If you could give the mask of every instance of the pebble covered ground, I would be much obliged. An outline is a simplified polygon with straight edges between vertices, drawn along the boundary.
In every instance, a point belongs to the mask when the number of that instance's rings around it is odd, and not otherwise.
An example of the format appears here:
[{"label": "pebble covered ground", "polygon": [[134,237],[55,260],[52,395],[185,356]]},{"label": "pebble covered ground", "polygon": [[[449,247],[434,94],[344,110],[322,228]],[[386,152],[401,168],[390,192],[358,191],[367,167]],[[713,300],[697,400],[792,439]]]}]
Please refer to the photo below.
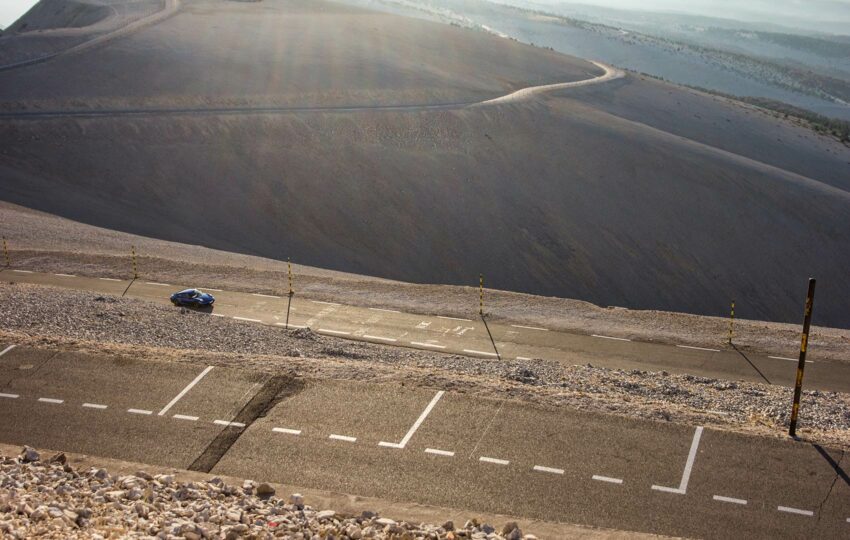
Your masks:
[{"label": "pebble covered ground", "polygon": [[66,539],[149,538],[198,540],[202,539],[275,538],[298,540],[316,539],[331,540],[389,539],[400,540],[537,540],[534,535],[523,533],[514,521],[496,527],[471,519],[461,526],[448,521],[441,526],[392,520],[367,511],[357,515],[340,513],[330,509],[319,510],[307,505],[299,493],[280,499],[271,485],[246,479],[241,486],[229,485],[219,478],[196,482],[179,482],[170,474],[149,474],[143,471],[130,475],[111,475],[103,468],[76,469],[69,465],[63,453],[44,460],[33,448],[25,447],[18,457],[0,456],[0,537],[18,540],[27,538]]},{"label": "pebble covered ground", "polygon": [[[539,406],[563,407],[630,417],[708,426],[748,433],[784,436],[788,426],[792,389],[773,385],[637,370],[615,370],[587,365],[568,365],[542,360],[492,360],[350,341],[318,335],[306,329],[288,331],[275,327],[234,321],[138,300],[52,287],[47,295],[41,286],[0,284],[0,337],[23,344],[93,353],[125,354],[157,361],[204,363],[229,368],[318,379],[325,378],[411,384],[494,398],[526,401]],[[805,390],[799,432],[810,441],[850,450],[850,394]]]}]

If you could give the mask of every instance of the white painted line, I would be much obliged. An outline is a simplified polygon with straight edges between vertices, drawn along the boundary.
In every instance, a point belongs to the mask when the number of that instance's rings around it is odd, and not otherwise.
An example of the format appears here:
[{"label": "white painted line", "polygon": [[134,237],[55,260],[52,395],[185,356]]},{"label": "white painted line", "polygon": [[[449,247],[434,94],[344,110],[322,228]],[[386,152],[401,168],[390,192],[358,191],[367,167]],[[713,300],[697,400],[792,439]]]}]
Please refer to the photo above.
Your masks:
[{"label": "white painted line", "polygon": [[212,313],[212,316],[221,317],[225,317],[225,315],[216,313]]},{"label": "white painted line", "polygon": [[173,414],[173,418],[181,420],[196,421],[200,418],[199,417],[179,414],[175,414],[174,416]]},{"label": "white painted line", "polygon": [[541,466],[534,465],[533,470],[537,471],[550,473],[563,475],[564,474],[564,470],[560,469]]},{"label": "white painted line", "polygon": [[339,440],[341,441],[350,442],[354,442],[356,441],[356,437],[344,436],[343,435],[331,434],[330,436],[329,434],[329,439]]},{"label": "white painted line", "polygon": [[229,421],[219,420],[214,420],[214,424],[230,427],[245,427],[245,424],[243,423]]},{"label": "white painted line", "polygon": [[397,340],[398,339],[385,337],[368,335],[363,335],[363,338],[367,339],[371,339],[389,342],[396,342]]},{"label": "white painted line", "polygon": [[261,297],[270,298],[280,299],[281,297],[280,296],[263,294],[257,293],[252,293],[253,296]]},{"label": "white painted line", "polygon": [[701,347],[682,345],[676,345],[676,347],[687,349],[714,352],[721,352],[717,349],[707,348]]},{"label": "white painted line", "polygon": [[437,403],[443,395],[445,391],[438,391],[403,438],[399,443],[379,442],[379,446],[403,449],[424,421]]},{"label": "white painted line", "polygon": [[850,522],[850,518],[847,518],[846,520],[849,524]]},{"label": "white painted line", "polygon": [[302,430],[298,430],[286,428],[280,428],[276,427],[271,430],[274,432],[289,434],[294,435],[300,435]]},{"label": "white painted line", "polygon": [[144,415],[151,415],[152,411],[148,410],[136,409],[128,409],[127,411],[128,413]]},{"label": "white painted line", "polygon": [[75,275],[60,273],[55,273],[54,275],[61,277],[76,277]]},{"label": "white painted line", "polygon": [[508,465],[510,461],[482,456],[479,459],[479,461],[489,463],[501,465]]},{"label": "white painted line", "polygon": [[686,494],[687,487],[692,470],[696,455],[703,430],[703,426],[698,426],[695,431],[689,453],[683,473],[680,484],[678,488],[673,488],[655,485],[652,485],[652,489],[655,490],[683,495]]},{"label": "white painted line", "polygon": [[[288,327],[290,328],[299,329],[305,329],[309,327],[307,326],[297,325],[289,323]],[[275,323],[275,325],[283,327],[287,327],[286,323]]]},{"label": "white painted line", "polygon": [[511,326],[517,328],[533,330],[542,331],[548,331],[548,329],[539,327],[528,326],[520,325],[516,325],[512,324]]},{"label": "white painted line", "polygon": [[611,483],[616,484],[622,484],[623,480],[618,478],[614,478],[605,476],[597,475],[593,475],[592,478],[593,480]]},{"label": "white painted line", "polygon": [[350,335],[351,333],[352,332],[342,331],[338,331],[336,330],[319,328],[317,332],[322,332],[331,334],[342,335]]},{"label": "white painted line", "polygon": [[445,319],[450,320],[455,320],[471,322],[473,321],[471,319],[454,317],[444,316],[437,316],[437,318]]},{"label": "white painted line", "polygon": [[90,403],[83,403],[81,407],[102,410],[107,408],[107,405]]},{"label": "white painted line", "polygon": [[790,507],[778,506],[776,510],[783,512],[801,515],[806,516],[811,516],[815,515],[813,511],[803,510]]},{"label": "white painted line", "polygon": [[163,283],[153,282],[146,282],[146,284],[155,286],[159,286],[170,287],[171,285]]},{"label": "white painted line", "polygon": [[0,353],[0,357],[1,357],[16,347],[16,345],[14,344],[7,347],[1,352]]},{"label": "white painted line", "polygon": [[516,360],[525,361],[531,361],[532,359],[533,358],[525,357],[518,356],[517,358],[516,356]]},{"label": "white painted line", "polygon": [[411,341],[411,345],[417,346],[434,348],[445,349],[446,347],[442,345],[427,343],[421,342],[417,342]]},{"label": "white painted line", "polygon": [[741,499],[728,497],[716,495],[714,495],[713,500],[730,503],[742,505],[746,505],[748,501]]},{"label": "white painted line", "polygon": [[122,280],[114,278],[108,278],[107,278],[102,277],[97,279],[103,280],[117,282],[122,281]]},{"label": "white painted line", "polygon": [[[768,356],[768,358],[773,359],[784,360],[788,361],[797,362],[800,360],[798,359],[775,356]],[[807,363],[814,363],[814,361],[808,360],[804,361]]]},{"label": "white painted line", "polygon": [[335,306],[339,306],[340,304],[332,302],[319,301],[313,300],[309,300],[313,303],[328,305]]},{"label": "white painted line", "polygon": [[19,396],[18,394],[2,393],[0,393],[0,397],[5,398],[13,399],[17,399]]},{"label": "white painted line", "polygon": [[369,310],[385,312],[394,313],[401,313],[400,311],[387,309],[379,308],[368,308]]},{"label": "white painted line", "polygon": [[427,453],[432,454],[449,457],[454,457],[455,453],[452,451],[439,450],[439,449],[426,448],[425,451]]},{"label": "white painted line", "polygon": [[34,273],[33,271],[23,270],[13,270],[13,272],[22,273]]},{"label": "white painted line", "polygon": [[205,288],[201,290],[203,290],[207,291],[222,292],[222,290],[220,289],[209,288]]},{"label": "white painted line", "polygon": [[39,403],[40,402],[56,404],[60,404],[64,403],[64,400],[60,399],[48,398],[38,398]]},{"label": "white painted line", "polygon": [[172,407],[205,376],[213,369],[213,366],[208,366],[198,375],[176,396],[157,414],[162,417]]},{"label": "white painted line", "polygon": [[464,349],[463,352],[471,354],[476,354],[488,356],[496,357],[499,356],[495,353],[492,353],[483,351],[473,350]]},{"label": "white painted line", "polygon": [[620,341],[627,341],[627,342],[631,341],[630,339],[614,337],[609,336],[599,335],[593,334],[592,337],[611,340]]},{"label": "white painted line", "polygon": [[235,316],[233,318],[235,320],[260,323],[263,321],[257,319],[247,318]]}]

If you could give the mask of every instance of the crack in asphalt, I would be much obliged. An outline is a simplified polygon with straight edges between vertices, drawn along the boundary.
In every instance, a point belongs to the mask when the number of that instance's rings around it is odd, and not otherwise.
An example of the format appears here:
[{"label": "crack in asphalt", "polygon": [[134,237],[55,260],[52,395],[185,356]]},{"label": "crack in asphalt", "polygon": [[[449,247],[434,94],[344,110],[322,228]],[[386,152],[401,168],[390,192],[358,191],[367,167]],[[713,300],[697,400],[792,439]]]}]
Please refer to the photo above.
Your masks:
[{"label": "crack in asphalt", "polygon": [[829,455],[820,445],[814,445],[817,451],[828,461],[835,471],[835,475],[829,489],[821,503],[818,505],[817,516],[817,522],[821,521],[823,507],[828,500],[839,478],[843,478],[846,483],[850,484],[850,480],[841,467],[843,461],[846,454],[845,450],[841,450],[841,455],[837,463]]}]

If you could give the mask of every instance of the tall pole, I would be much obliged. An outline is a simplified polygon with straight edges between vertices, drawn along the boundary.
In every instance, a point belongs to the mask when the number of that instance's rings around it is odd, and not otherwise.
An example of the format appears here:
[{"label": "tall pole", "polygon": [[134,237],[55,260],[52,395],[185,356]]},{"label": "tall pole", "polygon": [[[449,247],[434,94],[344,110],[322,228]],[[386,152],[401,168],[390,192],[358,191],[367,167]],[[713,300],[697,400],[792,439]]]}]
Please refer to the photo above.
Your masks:
[{"label": "tall pole", "polygon": [[132,263],[133,267],[133,275],[134,273],[133,280],[138,279],[137,262],[136,257],[135,246],[131,246]]},{"label": "tall pole", "polygon": [[483,306],[484,290],[484,283],[483,272],[479,276],[479,313],[483,318],[484,314]]},{"label": "tall pole", "polygon": [[292,269],[291,262],[288,258],[288,280],[289,286],[287,311],[285,327],[288,331],[288,326],[290,315],[292,298],[294,294],[292,283]]},{"label": "tall pole", "polygon": [[814,278],[810,278],[809,282],[804,314],[803,330],[801,340],[801,345],[798,363],[796,381],[789,433],[790,437],[796,437],[796,428],[798,419],[805,363],[812,313],[816,281]]},{"label": "tall pole", "polygon": [[731,309],[730,320],[729,331],[728,342],[731,346],[733,337],[733,331],[735,312],[735,300],[733,299],[731,303]]}]

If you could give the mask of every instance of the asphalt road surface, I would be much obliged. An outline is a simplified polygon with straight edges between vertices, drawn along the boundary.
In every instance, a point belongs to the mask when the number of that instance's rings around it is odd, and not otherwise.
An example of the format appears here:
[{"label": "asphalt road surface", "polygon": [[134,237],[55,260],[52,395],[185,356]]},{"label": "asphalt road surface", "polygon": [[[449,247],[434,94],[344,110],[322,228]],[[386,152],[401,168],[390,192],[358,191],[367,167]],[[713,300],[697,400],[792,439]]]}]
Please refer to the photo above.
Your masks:
[{"label": "asphalt road surface", "polygon": [[[584,335],[502,322],[485,324],[480,320],[410,314],[396,311],[352,306],[306,299],[294,295],[289,320],[290,328],[308,327],[321,334],[388,345],[488,358],[537,358],[561,362],[568,365],[583,364],[619,369],[664,370],[673,373],[792,386],[796,376],[796,350],[757,354],[728,348],[698,347],[631,341],[618,336]],[[136,281],[31,272],[23,270],[3,270],[2,278],[22,282],[66,287],[126,296],[161,303],[168,303],[170,294],[188,286],[177,284],[152,283],[141,279]],[[212,316],[228,317],[248,323],[285,326],[288,298],[252,293],[222,291],[206,288],[217,298]],[[819,360],[815,351],[810,353],[805,375],[805,388],[829,391],[850,392],[850,364],[834,361]]]},{"label": "asphalt road surface", "polygon": [[633,420],[604,415],[551,409],[430,389],[334,381],[310,381],[260,377],[241,371],[201,365],[162,363],[44,351],[0,342],[0,442],[26,444],[88,454],[403,501],[644,532],[713,538],[834,538],[850,536],[850,485],[843,453],[800,442],[737,435],[697,427]]}]

